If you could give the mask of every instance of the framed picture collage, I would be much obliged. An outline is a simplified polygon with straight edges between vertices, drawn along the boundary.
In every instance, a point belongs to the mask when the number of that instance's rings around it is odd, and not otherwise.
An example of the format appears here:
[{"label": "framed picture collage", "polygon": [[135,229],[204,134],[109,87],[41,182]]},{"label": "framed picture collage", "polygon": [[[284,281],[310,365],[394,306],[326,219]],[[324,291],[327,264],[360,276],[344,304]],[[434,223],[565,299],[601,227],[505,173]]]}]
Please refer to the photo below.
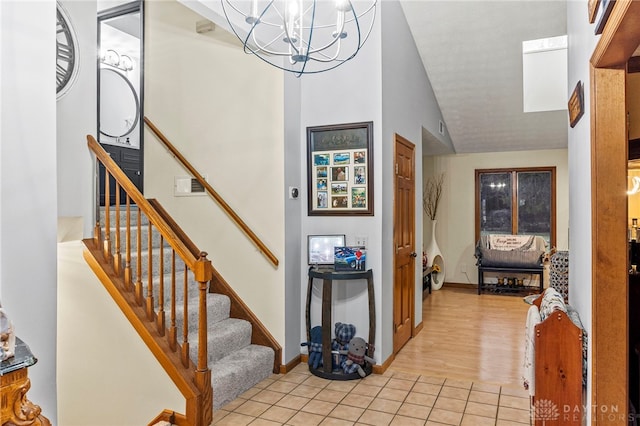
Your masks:
[{"label": "framed picture collage", "polygon": [[373,211],[372,206],[372,166],[371,131],[372,123],[359,123],[346,125],[308,128],[309,157],[308,162],[308,193],[309,215],[371,215]]}]

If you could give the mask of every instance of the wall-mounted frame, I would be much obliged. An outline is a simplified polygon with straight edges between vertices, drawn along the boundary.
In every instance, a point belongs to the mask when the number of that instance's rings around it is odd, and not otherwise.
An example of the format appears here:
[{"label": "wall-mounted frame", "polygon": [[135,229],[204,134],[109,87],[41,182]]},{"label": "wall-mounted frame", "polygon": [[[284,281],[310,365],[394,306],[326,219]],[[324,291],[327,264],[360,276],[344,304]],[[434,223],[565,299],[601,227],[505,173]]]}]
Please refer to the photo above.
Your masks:
[{"label": "wall-mounted frame", "polygon": [[584,112],[584,101],[583,86],[581,81],[578,82],[572,93],[568,102],[568,107],[570,123],[571,128],[575,127],[575,126],[582,116]]},{"label": "wall-mounted frame", "polygon": [[373,215],[373,146],[372,142],[373,122],[362,122],[346,124],[311,127],[307,127],[308,157],[308,192],[308,215]]}]

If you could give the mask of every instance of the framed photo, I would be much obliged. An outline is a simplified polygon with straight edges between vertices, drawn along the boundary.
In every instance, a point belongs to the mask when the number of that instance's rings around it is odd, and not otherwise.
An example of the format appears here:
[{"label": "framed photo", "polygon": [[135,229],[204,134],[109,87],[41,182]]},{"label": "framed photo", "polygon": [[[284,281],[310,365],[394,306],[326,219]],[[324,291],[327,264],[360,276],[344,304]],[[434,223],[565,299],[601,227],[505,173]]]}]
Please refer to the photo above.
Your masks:
[{"label": "framed photo", "polygon": [[568,103],[568,107],[570,123],[571,128],[575,127],[575,126],[582,116],[584,112],[584,95],[582,82],[579,80],[571,96]]},{"label": "framed photo", "polygon": [[311,127],[307,127],[308,159],[308,182],[308,212],[309,216],[318,215],[373,215],[373,122]]},{"label": "framed photo", "polygon": [[334,267],[336,271],[342,270],[351,271],[366,271],[366,250],[362,247],[352,247],[336,246],[334,249]]},{"label": "framed photo", "polygon": [[318,265],[333,265],[334,261],[335,247],[341,247],[345,245],[345,234],[337,234],[335,235],[308,235],[308,264],[311,265],[317,264]]}]

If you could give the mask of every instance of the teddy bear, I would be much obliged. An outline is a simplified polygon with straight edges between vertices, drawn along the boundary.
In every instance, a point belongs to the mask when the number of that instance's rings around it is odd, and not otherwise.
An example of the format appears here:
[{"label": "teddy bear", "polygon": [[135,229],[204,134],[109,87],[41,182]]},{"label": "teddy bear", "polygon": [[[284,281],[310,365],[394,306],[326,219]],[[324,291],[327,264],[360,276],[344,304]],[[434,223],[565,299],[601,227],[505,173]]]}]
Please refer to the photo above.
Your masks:
[{"label": "teddy bear", "polygon": [[340,355],[339,351],[344,351],[348,350],[349,341],[354,337],[355,337],[356,331],[355,325],[338,322],[335,325],[334,333],[335,337],[332,341],[331,348],[333,356],[332,359],[332,370],[340,369],[343,362],[347,359],[346,355]]},{"label": "teddy bear", "polygon": [[362,367],[365,363],[365,361],[371,364],[375,362],[373,359],[366,355],[367,344],[363,338],[355,337],[349,341],[349,346],[348,350],[343,350],[339,351],[341,355],[346,355],[346,360],[343,361],[341,365],[345,374],[350,374],[357,371],[361,377],[365,377],[366,374]]},{"label": "teddy bear", "polygon": [[310,341],[301,343],[301,346],[308,346],[308,365],[315,369],[323,365],[322,356],[322,326],[314,326],[310,331]]}]

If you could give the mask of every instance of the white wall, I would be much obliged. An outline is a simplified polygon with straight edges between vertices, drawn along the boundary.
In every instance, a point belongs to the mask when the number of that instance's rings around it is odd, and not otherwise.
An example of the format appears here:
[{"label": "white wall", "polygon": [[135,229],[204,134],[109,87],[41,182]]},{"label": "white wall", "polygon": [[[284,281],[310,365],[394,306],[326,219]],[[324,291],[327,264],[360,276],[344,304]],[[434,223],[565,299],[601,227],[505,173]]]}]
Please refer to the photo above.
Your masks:
[{"label": "white wall", "polygon": [[83,217],[83,232],[85,237],[92,236],[94,201],[94,164],[86,144],[86,134],[97,135],[96,44],[96,1],[78,1],[66,0],[61,3],[67,12],[78,39],[79,51],[78,57],[80,61],[77,78],[69,90],[56,102],[57,126],[56,138],[58,181],[58,217]]},{"label": "white wall", "polygon": [[32,386],[27,396],[41,407],[53,424],[57,424],[56,379],[56,235],[57,200],[56,177],[56,126],[55,51],[52,47],[55,37],[56,5],[55,1],[1,1],[0,6],[0,85],[2,89],[0,104],[0,298],[14,324],[18,336],[27,343],[38,360],[38,364],[28,369]]},{"label": "white wall", "polygon": [[[584,114],[574,128],[568,130],[569,183],[570,187],[569,199],[570,215],[569,219],[571,230],[569,238],[569,301],[578,311],[589,336],[592,329],[592,263],[591,164],[590,148],[591,144],[590,109],[590,58],[599,38],[594,35],[594,25],[587,22],[587,2],[567,1],[567,24],[569,48],[567,97],[580,79],[584,84]],[[592,399],[592,386],[589,373],[588,377],[586,403],[588,408]],[[591,339],[589,339],[588,366],[592,365],[592,352]],[[591,410],[587,409],[587,424],[590,424]]]},{"label": "white wall", "polygon": [[[474,254],[475,246],[475,169],[556,166],[556,221],[557,249],[566,250],[568,246],[569,212],[568,150],[542,150],[538,151],[527,151],[492,153],[450,155],[431,157],[425,163],[425,176],[436,175],[444,172],[445,176],[442,195],[437,214],[436,239],[446,264],[445,282],[477,284],[477,271]],[[430,241],[432,228],[430,219],[424,216],[424,241]],[[466,269],[466,274],[460,271]]]},{"label": "white wall", "polygon": [[284,156],[283,77],[280,71],[245,53],[234,43],[216,40],[216,33],[197,34],[194,25],[201,17],[177,2],[148,2],[146,6],[145,65],[145,113],[186,157],[200,173],[207,175],[214,188],[279,258],[280,265],[276,270],[210,197],[173,197],[174,177],[187,175],[176,160],[170,157],[151,132],[145,130],[145,196],[158,199],[199,247],[209,253],[208,257],[223,276],[283,346],[285,341],[284,276],[285,263],[284,248]]},{"label": "white wall", "polygon": [[[382,276],[381,230],[383,197],[382,186],[382,159],[383,143],[381,117],[380,19],[377,15],[371,35],[356,57],[348,62],[329,72],[302,76],[300,80],[300,101],[301,109],[299,133],[286,142],[287,146],[300,143],[303,147],[297,160],[302,166],[299,178],[303,183],[301,192],[302,210],[302,226],[300,238],[303,242],[304,249],[299,267],[299,281],[303,287],[300,302],[303,307],[306,303],[307,263],[306,241],[308,234],[346,234],[347,245],[354,245],[356,236],[368,237],[367,252],[367,267],[373,270],[377,312],[376,345],[375,359],[379,363],[387,342],[381,342]],[[374,216],[307,216],[307,169],[306,128],[313,126],[362,122],[373,121]],[[365,280],[351,282],[347,286],[344,281],[334,285],[333,322],[354,323],[358,336],[368,338],[368,303]],[[320,280],[316,280],[312,308],[312,326],[320,325]],[[301,330],[300,341],[306,340],[306,330],[305,317],[300,316]]]},{"label": "white wall", "polygon": [[185,414],[185,400],[169,377],[126,318],[82,256],[83,244],[77,240],[58,244],[58,411],[58,424],[68,426],[132,426],[146,424],[158,415],[164,408]]},{"label": "white wall", "polygon": [[[438,131],[439,121],[443,119],[438,103],[416,47],[402,8],[397,1],[381,2],[382,38],[382,78],[383,166],[383,192],[382,223],[383,235],[382,244],[383,258],[390,260],[383,263],[383,282],[393,283],[393,273],[394,185],[394,155],[395,133],[407,139],[415,145],[415,250],[419,255],[423,246],[422,195],[422,178],[423,164],[422,133],[424,129],[435,135],[446,144],[451,144],[449,134],[440,135]],[[382,299],[390,302],[382,307],[383,341],[393,340],[393,289],[391,285],[385,285],[382,290]],[[422,322],[422,264],[420,255],[415,261],[415,326]],[[391,353],[383,353],[384,358]]]}]

